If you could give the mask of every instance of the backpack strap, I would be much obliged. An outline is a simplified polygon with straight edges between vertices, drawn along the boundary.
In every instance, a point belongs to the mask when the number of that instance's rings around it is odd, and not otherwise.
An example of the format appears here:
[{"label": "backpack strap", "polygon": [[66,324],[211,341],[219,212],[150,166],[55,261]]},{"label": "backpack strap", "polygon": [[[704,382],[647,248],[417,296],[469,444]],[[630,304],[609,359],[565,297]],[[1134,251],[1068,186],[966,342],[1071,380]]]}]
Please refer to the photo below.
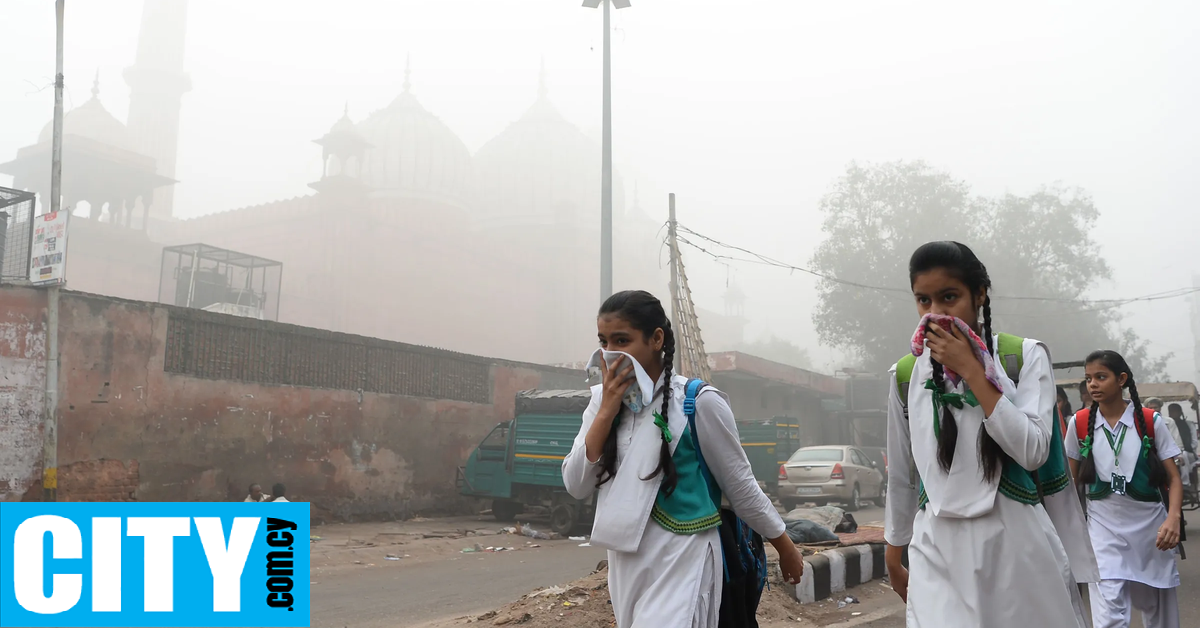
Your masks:
[{"label": "backpack strap", "polygon": [[1006,374],[1015,385],[1019,383],[1020,373],[1023,366],[1023,347],[1024,339],[1010,334],[998,333],[997,351]]},{"label": "backpack strap", "polygon": [[1088,437],[1087,429],[1088,417],[1090,410],[1086,408],[1076,412],[1075,417],[1075,428],[1077,440],[1081,442]]},{"label": "backpack strap", "polygon": [[[1155,420],[1158,414],[1158,413],[1151,409],[1147,408],[1142,408],[1145,426],[1145,431],[1139,428],[1137,429],[1139,438],[1144,438],[1148,435],[1152,442],[1155,438]],[[1138,422],[1134,421],[1136,427],[1138,426]]]},{"label": "backpack strap", "polygon": [[901,358],[896,364],[896,381],[900,399],[906,418],[908,414],[908,396],[911,379],[916,363],[916,357],[910,353]]},{"label": "backpack strap", "polygon": [[688,422],[689,429],[700,467],[706,482],[711,482],[711,474],[703,455],[697,435],[696,424],[696,398],[698,394],[707,384],[699,379],[690,379],[686,384],[683,410]]}]

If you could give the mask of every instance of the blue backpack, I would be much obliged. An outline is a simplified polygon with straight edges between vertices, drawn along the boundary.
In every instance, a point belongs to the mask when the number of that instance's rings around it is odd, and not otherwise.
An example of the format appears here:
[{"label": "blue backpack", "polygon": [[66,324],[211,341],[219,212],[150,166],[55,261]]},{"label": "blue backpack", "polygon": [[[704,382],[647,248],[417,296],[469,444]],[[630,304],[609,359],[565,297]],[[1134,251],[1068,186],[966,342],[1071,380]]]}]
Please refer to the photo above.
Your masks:
[{"label": "blue backpack", "polygon": [[[767,582],[767,564],[763,539],[745,522],[730,511],[720,509],[721,495],[719,487],[712,495],[713,501],[721,511],[722,523],[719,529],[723,554],[725,583],[748,580],[751,573],[757,576],[751,585],[760,593]],[[689,429],[702,474],[707,485],[712,488],[715,484],[702,452],[697,434],[696,419],[696,396],[708,384],[698,379],[692,379],[687,382],[683,411],[687,417]],[[735,557],[736,563],[730,560]]]}]

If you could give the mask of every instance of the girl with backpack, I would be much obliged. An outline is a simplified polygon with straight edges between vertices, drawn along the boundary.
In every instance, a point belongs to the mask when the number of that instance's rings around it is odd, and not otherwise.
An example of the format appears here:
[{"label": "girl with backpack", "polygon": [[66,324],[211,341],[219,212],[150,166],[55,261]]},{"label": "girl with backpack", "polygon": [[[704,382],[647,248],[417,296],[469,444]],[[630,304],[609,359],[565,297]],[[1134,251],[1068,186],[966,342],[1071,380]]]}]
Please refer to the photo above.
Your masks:
[{"label": "girl with backpack", "polygon": [[[1089,529],[1102,580],[1089,587],[1094,628],[1129,628],[1133,609],[1141,611],[1145,628],[1179,628],[1180,622],[1176,589],[1181,582],[1175,560],[1181,527],[1182,486],[1177,466],[1163,463],[1178,457],[1180,450],[1172,438],[1161,415],[1142,407],[1134,377],[1124,357],[1113,351],[1096,351],[1088,356],[1085,369],[1092,404],[1072,417],[1066,444],[1073,475],[1086,491]],[[1127,389],[1129,402],[1122,396]]]},{"label": "girl with backpack", "polygon": [[907,603],[907,625],[911,628],[967,627],[1086,627],[1078,583],[1096,580],[1096,570],[1079,501],[1066,489],[1071,485],[1056,416],[1057,396],[1048,349],[1039,341],[992,333],[990,282],[986,267],[967,246],[954,242],[932,242],[918,248],[909,262],[910,282],[919,316],[934,315],[940,322],[919,329],[910,355],[894,367],[888,407],[888,452],[891,463],[886,511],[886,563],[893,588]]},{"label": "girl with backpack", "polygon": [[596,325],[601,349],[592,358],[604,381],[592,388],[592,398],[575,441],[561,468],[566,491],[580,501],[597,495],[591,544],[608,549],[609,587],[617,628],[757,628],[755,614],[766,576],[762,537],[767,537],[778,552],[784,580],[798,584],[803,570],[802,556],[786,534],[782,518],[757,483],[739,439],[735,421],[726,396],[711,386],[672,373],[676,338],[660,301],[645,291],[613,294],[601,307]]}]

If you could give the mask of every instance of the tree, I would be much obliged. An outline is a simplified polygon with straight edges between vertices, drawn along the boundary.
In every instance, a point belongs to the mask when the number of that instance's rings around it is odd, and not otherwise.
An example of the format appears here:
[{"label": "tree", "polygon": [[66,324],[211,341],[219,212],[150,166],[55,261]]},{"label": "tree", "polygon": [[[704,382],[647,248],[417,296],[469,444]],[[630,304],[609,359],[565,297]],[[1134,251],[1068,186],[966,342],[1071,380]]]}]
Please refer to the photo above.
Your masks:
[{"label": "tree", "polygon": [[918,161],[874,165],[852,163],[820,203],[826,237],[810,261],[814,269],[823,274],[814,322],[825,343],[851,351],[867,369],[884,370],[905,352],[917,319],[907,274],[907,260],[919,245],[936,240],[956,240],[969,245],[988,267],[993,283],[994,328],[1045,341],[1056,361],[1080,360],[1095,348],[1115,347],[1124,352],[1141,381],[1152,381],[1163,374],[1165,359],[1152,359],[1134,332],[1121,329],[1118,309],[1080,303],[1089,290],[1112,276],[1089,232],[1099,213],[1084,191],[1048,185],[1027,196],[1008,194],[996,198],[972,197],[969,185]]},{"label": "tree", "polygon": [[738,351],[761,358],[803,369],[812,369],[811,360],[807,350],[786,340],[771,334],[761,339],[753,342],[744,342],[738,347]]}]

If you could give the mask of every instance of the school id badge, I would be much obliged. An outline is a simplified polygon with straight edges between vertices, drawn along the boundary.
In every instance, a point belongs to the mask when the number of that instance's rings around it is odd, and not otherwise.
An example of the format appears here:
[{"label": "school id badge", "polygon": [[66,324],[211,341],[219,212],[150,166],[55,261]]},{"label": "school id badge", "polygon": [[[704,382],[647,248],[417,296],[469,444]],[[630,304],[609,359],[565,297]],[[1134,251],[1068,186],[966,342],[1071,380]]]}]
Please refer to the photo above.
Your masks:
[{"label": "school id badge", "polygon": [[1126,495],[1126,478],[1122,475],[1113,472],[1111,479],[1111,488],[1113,493],[1119,495]]}]

